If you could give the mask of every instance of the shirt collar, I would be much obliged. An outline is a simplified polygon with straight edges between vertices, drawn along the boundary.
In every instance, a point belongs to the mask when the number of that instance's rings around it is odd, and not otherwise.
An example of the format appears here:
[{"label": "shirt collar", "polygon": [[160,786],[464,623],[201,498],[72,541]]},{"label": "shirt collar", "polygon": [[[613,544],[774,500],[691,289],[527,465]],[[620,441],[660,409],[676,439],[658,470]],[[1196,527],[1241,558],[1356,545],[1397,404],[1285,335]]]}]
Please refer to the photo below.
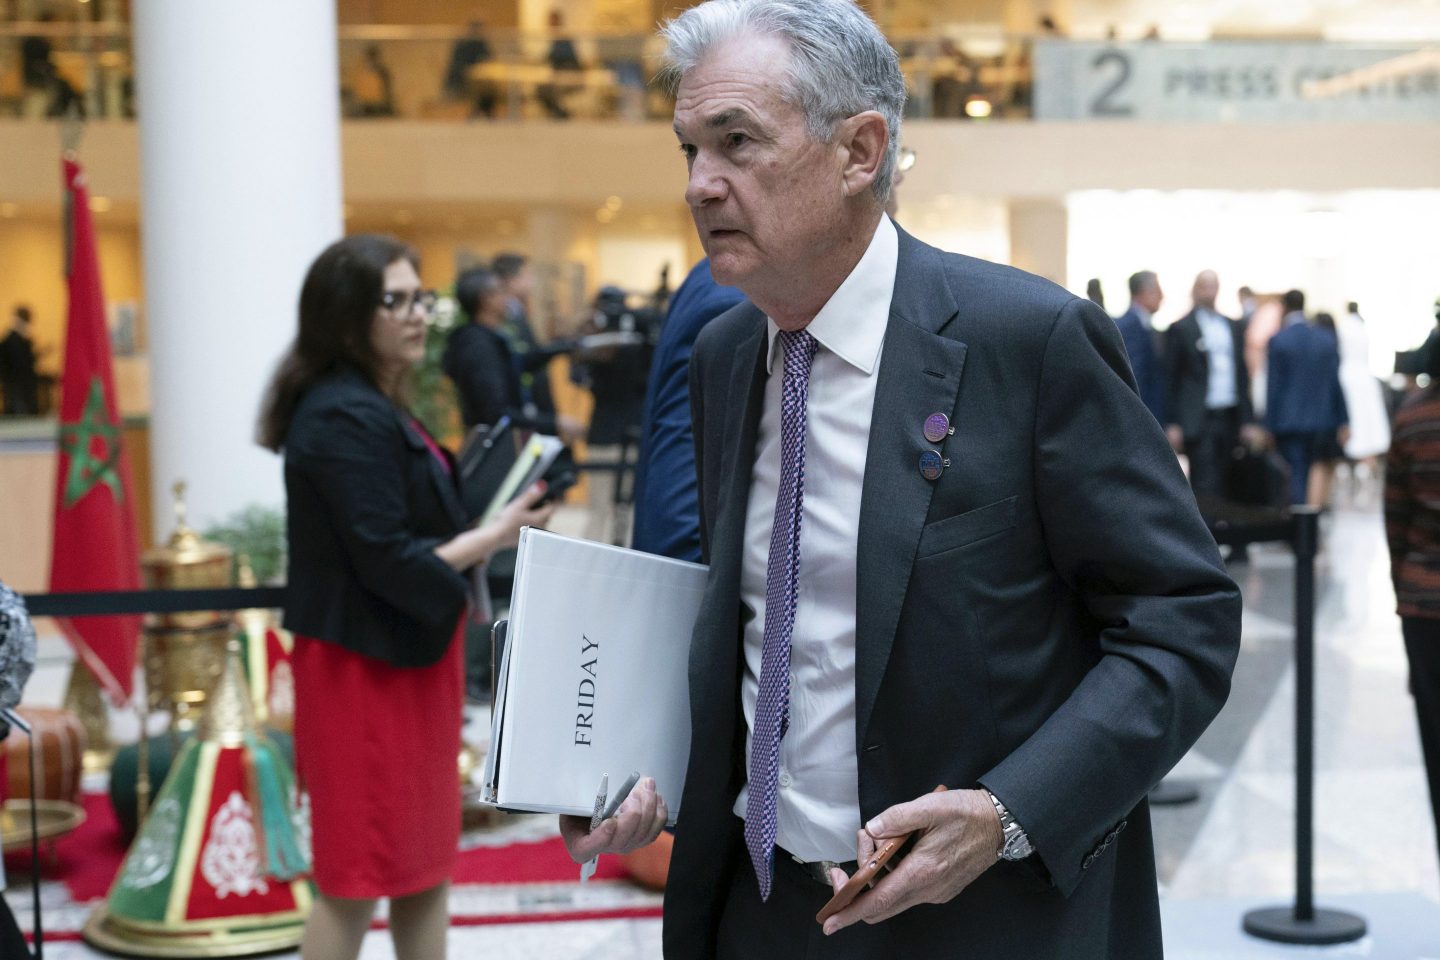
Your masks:
[{"label": "shirt collar", "polygon": [[1153,313],[1138,303],[1132,301],[1131,309],[1137,316],[1143,324],[1148,326],[1152,319]]},{"label": "shirt collar", "polygon": [[[898,262],[898,234],[889,216],[882,216],[865,253],[849,275],[806,328],[820,344],[869,377],[876,370],[888,321]],[[772,372],[777,353],[779,327],[767,317],[768,342],[767,371]]]}]

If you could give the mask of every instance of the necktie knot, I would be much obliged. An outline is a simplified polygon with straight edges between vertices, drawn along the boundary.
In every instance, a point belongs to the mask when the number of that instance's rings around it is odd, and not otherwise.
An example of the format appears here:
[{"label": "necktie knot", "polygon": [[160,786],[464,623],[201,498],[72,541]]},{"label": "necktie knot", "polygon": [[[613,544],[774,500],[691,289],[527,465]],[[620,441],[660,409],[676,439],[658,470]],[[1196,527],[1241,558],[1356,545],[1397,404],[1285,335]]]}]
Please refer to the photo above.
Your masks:
[{"label": "necktie knot", "polygon": [[785,374],[789,377],[802,376],[807,377],[818,346],[818,341],[805,329],[794,331],[779,331],[778,336],[785,355],[784,364]]}]

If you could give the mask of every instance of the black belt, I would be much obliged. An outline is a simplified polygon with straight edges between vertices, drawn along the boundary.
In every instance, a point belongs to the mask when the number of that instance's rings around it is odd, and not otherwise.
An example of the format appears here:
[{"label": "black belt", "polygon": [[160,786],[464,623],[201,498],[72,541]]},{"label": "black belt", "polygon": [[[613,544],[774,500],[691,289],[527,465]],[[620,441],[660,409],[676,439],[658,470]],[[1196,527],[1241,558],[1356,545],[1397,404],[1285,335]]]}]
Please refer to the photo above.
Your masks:
[{"label": "black belt", "polygon": [[859,867],[857,861],[840,862],[827,860],[813,861],[805,861],[781,847],[776,846],[775,853],[777,868],[782,861],[787,861],[795,866],[808,878],[817,882],[829,889],[833,887],[829,874],[830,870],[838,867],[848,875],[853,875]]}]

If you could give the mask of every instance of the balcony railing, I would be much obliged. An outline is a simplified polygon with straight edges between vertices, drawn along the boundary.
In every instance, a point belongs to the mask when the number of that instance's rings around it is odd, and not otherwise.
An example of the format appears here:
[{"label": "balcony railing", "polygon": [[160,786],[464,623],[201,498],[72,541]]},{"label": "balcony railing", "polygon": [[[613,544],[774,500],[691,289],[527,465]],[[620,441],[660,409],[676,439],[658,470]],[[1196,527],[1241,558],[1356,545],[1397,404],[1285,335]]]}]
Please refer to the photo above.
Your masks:
[{"label": "balcony railing", "polygon": [[[892,34],[909,89],[907,118],[982,121],[991,119],[1241,121],[1381,119],[1430,122],[1440,119],[1440,46],[1330,43],[1321,41],[1112,42],[1015,35],[970,29]],[[669,119],[672,103],[657,83],[662,45],[654,34],[559,34],[493,30],[474,35],[461,26],[343,25],[339,29],[339,83],[343,116],[353,120],[561,121],[573,118],[637,122]],[[0,116],[59,117],[73,110],[91,118],[133,118],[133,63],[128,25],[0,23]]]}]

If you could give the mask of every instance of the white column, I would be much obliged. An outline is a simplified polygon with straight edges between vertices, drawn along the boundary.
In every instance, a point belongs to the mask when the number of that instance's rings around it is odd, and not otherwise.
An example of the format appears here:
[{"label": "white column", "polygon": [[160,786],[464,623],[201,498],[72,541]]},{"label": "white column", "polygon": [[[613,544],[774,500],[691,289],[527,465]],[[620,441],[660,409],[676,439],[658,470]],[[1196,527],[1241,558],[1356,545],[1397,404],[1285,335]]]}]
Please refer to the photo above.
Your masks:
[{"label": "white column", "polygon": [[281,462],[252,439],[262,392],[280,355],[294,337],[302,276],[315,255],[343,233],[335,0],[250,0],[216,3],[187,0],[135,0],[133,17],[142,171],[142,225],[146,306],[149,321],[152,398],[151,437],[155,533],[162,537],[172,527],[169,487],[177,479],[186,479],[192,524],[198,528],[249,504],[283,505]]}]

